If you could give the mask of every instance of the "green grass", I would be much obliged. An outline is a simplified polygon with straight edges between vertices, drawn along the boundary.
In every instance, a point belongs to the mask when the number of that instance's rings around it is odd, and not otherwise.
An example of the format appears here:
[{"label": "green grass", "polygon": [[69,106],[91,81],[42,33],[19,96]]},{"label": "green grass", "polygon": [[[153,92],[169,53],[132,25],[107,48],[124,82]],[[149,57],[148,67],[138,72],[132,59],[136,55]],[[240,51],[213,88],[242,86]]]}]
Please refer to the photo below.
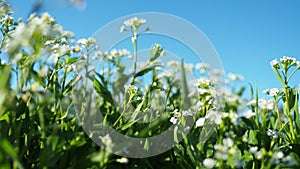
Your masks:
[{"label": "green grass", "polygon": [[[0,86],[0,168],[166,168],[295,168],[300,168],[300,128],[299,105],[299,90],[291,87],[290,80],[300,68],[300,62],[293,58],[283,57],[279,60],[273,60],[270,67],[282,85],[282,89],[272,88],[264,91],[270,98],[260,98],[260,92],[250,84],[251,96],[243,96],[244,87],[238,85],[241,79],[239,75],[230,74],[227,78],[219,74],[207,75],[208,67],[202,63],[190,70],[184,61],[164,64],[159,59],[164,56],[164,48],[157,44],[150,47],[149,60],[143,65],[138,62],[137,47],[139,30],[146,24],[145,20],[136,18],[127,21],[122,30],[132,35],[133,55],[126,50],[99,51],[94,39],[90,38],[76,41],[70,32],[59,29],[60,25],[49,15],[33,16],[26,22],[15,21],[5,2],[1,1],[0,17],[1,21]],[[125,152],[121,147],[140,146],[138,145],[119,145],[105,129],[111,128],[123,135],[138,138],[146,138],[160,135],[173,126],[172,142],[176,143],[173,147],[154,156],[139,158],[121,157],[110,152],[121,154]],[[186,75],[188,71],[205,72],[191,86]],[[146,154],[156,147],[149,140],[141,143],[141,151]],[[133,61],[133,69],[128,68],[125,61],[130,57]],[[91,65],[96,62],[101,63],[97,69]],[[227,86],[222,85],[225,80],[230,81]],[[92,88],[97,94],[92,96]],[[127,74],[125,70],[132,71]],[[99,120],[100,115],[104,118]]]}]

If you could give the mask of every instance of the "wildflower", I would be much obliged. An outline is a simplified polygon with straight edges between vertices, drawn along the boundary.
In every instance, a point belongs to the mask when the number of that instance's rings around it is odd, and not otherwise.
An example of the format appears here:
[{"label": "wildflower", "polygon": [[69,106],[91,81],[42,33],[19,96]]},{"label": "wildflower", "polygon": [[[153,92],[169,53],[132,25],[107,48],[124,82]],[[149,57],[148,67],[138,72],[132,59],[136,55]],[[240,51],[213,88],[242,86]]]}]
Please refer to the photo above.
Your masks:
[{"label": "wildflower", "polygon": [[124,25],[128,27],[132,27],[132,28],[136,29],[147,22],[146,21],[145,19],[139,19],[136,17],[134,17],[128,20],[124,21]]},{"label": "wildflower", "polygon": [[255,116],[255,112],[251,111],[253,110],[250,110],[246,111],[242,113],[238,116],[243,117],[244,117],[248,119],[254,116]]},{"label": "wildflower", "polygon": [[278,135],[276,131],[269,129],[267,131],[267,135],[273,137],[271,138],[277,139],[278,137]]},{"label": "wildflower", "polygon": [[232,147],[233,145],[233,140],[230,138],[224,138],[226,139],[222,139],[224,140],[222,141],[224,146],[228,147]]},{"label": "wildflower", "polygon": [[94,60],[99,59],[97,58],[103,54],[99,51],[96,51],[98,52],[95,52],[92,58]]},{"label": "wildflower", "polygon": [[258,152],[258,147],[256,146],[252,147],[249,149],[249,151],[250,153],[255,154]]},{"label": "wildflower", "polygon": [[136,86],[132,85],[125,85],[125,87],[124,87],[127,92],[129,92],[130,96],[133,96],[137,93],[138,89]]},{"label": "wildflower", "polygon": [[115,56],[117,54],[117,50],[115,49],[113,49],[110,51],[110,55]]},{"label": "wildflower", "polygon": [[184,110],[183,112],[182,110],[182,115],[185,116],[192,116],[196,113],[190,110]]},{"label": "wildflower", "polygon": [[179,109],[176,109],[171,113],[175,115],[174,116],[178,118],[179,116],[180,118],[181,114],[178,110]]},{"label": "wildflower", "polygon": [[104,136],[99,136],[99,138],[102,142],[103,144],[107,146],[111,146],[112,144],[112,139],[111,138],[108,134]]},{"label": "wildflower", "polygon": [[129,162],[128,158],[124,157],[123,157],[119,159],[116,159],[116,162],[122,163],[125,164],[123,163],[128,163]]},{"label": "wildflower", "polygon": [[246,104],[249,106],[255,106],[256,104],[256,100],[252,100],[248,103]]},{"label": "wildflower", "polygon": [[273,153],[271,158],[270,161],[271,164],[279,164],[281,159],[283,158],[284,154],[280,151]]},{"label": "wildflower", "polygon": [[265,153],[266,150],[263,148],[260,150],[255,154],[256,158],[260,160],[261,159],[264,157]]},{"label": "wildflower", "polygon": [[271,88],[269,92],[270,96],[277,96],[279,93],[280,92],[279,89],[275,88],[272,88],[272,90]]},{"label": "wildflower", "polygon": [[178,67],[179,66],[179,62],[178,61],[170,60],[172,61],[168,61],[166,66],[169,67]]},{"label": "wildflower", "polygon": [[199,95],[203,95],[209,93],[207,89],[204,89],[200,88],[196,91],[198,91]]},{"label": "wildflower", "polygon": [[30,90],[34,92],[40,92],[44,91],[44,89],[39,83],[35,82],[31,84],[33,85],[30,86]]},{"label": "wildflower", "polygon": [[207,158],[203,160],[203,164],[205,167],[210,169],[214,167],[216,162],[214,159],[210,158]]},{"label": "wildflower", "polygon": [[49,70],[47,66],[45,66],[41,68],[38,73],[39,76],[44,77],[47,75]]},{"label": "wildflower", "polygon": [[205,117],[209,120],[214,121],[214,123],[218,125],[221,124],[222,120],[222,113],[218,113],[218,112],[213,110],[209,110],[207,116]]},{"label": "wildflower", "polygon": [[258,100],[258,104],[261,109],[273,110],[275,105],[275,102],[272,100],[268,100],[264,98]]},{"label": "wildflower", "polygon": [[194,86],[202,88],[206,88],[210,86],[211,85],[211,81],[209,79],[205,78],[199,78],[201,79],[197,79],[194,85]]},{"label": "wildflower", "polygon": [[123,49],[118,51],[120,55],[130,55],[130,53],[127,49]]},{"label": "wildflower", "polygon": [[177,118],[173,116],[172,118],[171,116],[170,122],[174,124],[177,124],[178,119]]},{"label": "wildflower", "polygon": [[218,160],[219,159],[223,160],[227,160],[229,156],[228,155],[228,147],[223,145],[217,144],[215,145],[214,146],[215,151],[216,149],[215,156]]},{"label": "wildflower", "polygon": [[120,32],[122,32],[126,31],[126,28],[123,24],[120,28]]},{"label": "wildflower", "polygon": [[273,68],[277,69],[281,68],[280,67],[279,63],[277,59],[275,59],[271,61],[270,64]]},{"label": "wildflower", "polygon": [[285,56],[283,56],[280,60],[280,62],[284,65],[288,66],[291,65],[295,66],[296,64],[296,59],[291,57]]},{"label": "wildflower", "polygon": [[5,60],[1,60],[1,65],[6,65],[6,61]]},{"label": "wildflower", "polygon": [[87,39],[83,38],[82,38],[78,40],[77,43],[83,46],[86,46],[87,44]]},{"label": "wildflower", "polygon": [[73,47],[72,51],[76,53],[79,53],[81,50],[82,49],[78,46],[74,46],[76,47]]},{"label": "wildflower", "polygon": [[63,36],[70,39],[75,37],[74,33],[69,31],[63,31],[62,36]]},{"label": "wildflower", "polygon": [[195,65],[195,69],[201,70],[199,69],[205,69],[206,70],[210,68],[210,65],[206,63],[198,63]]},{"label": "wildflower", "polygon": [[236,75],[236,74],[229,73],[227,76],[230,80],[235,81],[243,81],[244,78],[240,75]]},{"label": "wildflower", "polygon": [[196,127],[202,127],[204,125],[205,119],[206,118],[199,118],[196,122]]}]

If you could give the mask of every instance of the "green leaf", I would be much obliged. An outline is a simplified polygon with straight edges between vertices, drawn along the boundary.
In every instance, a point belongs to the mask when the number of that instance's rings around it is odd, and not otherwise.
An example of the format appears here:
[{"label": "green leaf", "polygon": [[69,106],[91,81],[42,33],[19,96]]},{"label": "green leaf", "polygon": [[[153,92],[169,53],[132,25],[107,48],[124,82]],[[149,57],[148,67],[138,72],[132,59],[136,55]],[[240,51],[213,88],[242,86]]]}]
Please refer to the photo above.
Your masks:
[{"label": "green leaf", "polygon": [[246,124],[247,128],[251,130],[255,129],[255,125],[251,120],[244,117],[241,118],[244,123]]},{"label": "green leaf", "polygon": [[178,136],[178,126],[175,126],[174,129],[174,141],[177,143],[179,143]]},{"label": "green leaf", "polygon": [[134,75],[135,78],[141,76],[142,76],[149,72],[153,70],[160,65],[155,65],[153,66],[147,67],[138,72]]},{"label": "green leaf", "polygon": [[111,94],[96,78],[94,80],[94,86],[98,94],[104,98],[106,102],[107,100],[110,104],[111,102],[111,105],[114,105],[114,101]]},{"label": "green leaf", "polygon": [[5,66],[3,70],[0,73],[0,94],[1,92],[0,97],[0,116],[2,113],[3,109],[3,105],[6,100],[6,96],[8,92],[9,88],[9,82],[11,66]]},{"label": "green leaf", "polygon": [[23,169],[23,167],[19,160],[18,159],[17,153],[12,146],[6,139],[2,139],[0,143],[0,147],[14,162],[15,163],[17,164],[18,168]]},{"label": "green leaf", "polygon": [[183,93],[182,97],[183,95],[183,100],[182,105],[183,109],[186,109],[190,107],[191,105],[189,97],[188,98],[189,92],[186,78],[186,74],[184,66],[184,62],[182,58],[181,63],[181,72],[182,80],[181,78],[182,82]]},{"label": "green leaf", "polygon": [[249,130],[249,136],[250,140],[249,138],[249,144],[257,145],[258,144],[258,140],[257,135],[259,131],[257,130]]}]

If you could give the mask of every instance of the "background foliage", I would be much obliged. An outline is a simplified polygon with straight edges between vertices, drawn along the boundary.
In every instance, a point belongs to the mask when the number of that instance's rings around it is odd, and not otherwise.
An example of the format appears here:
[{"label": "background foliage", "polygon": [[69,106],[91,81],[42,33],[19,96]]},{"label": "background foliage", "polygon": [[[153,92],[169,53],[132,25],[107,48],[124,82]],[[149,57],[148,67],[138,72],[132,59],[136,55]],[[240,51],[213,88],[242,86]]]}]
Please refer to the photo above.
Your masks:
[{"label": "background foliage", "polygon": [[[137,53],[138,34],[146,23],[145,19],[133,18],[125,22],[120,31],[130,32],[132,36],[133,54],[124,49],[100,52],[96,43],[93,38],[75,40],[73,33],[66,31],[47,13],[38,16],[34,14],[24,21],[14,19],[12,13],[7,3],[1,0],[0,17],[1,21],[0,108],[0,168],[282,168],[286,167],[299,168],[300,145],[299,89],[293,88],[289,83],[293,76],[300,68],[300,63],[294,58],[284,56],[280,60],[276,59],[270,62],[275,75],[282,84],[282,89],[271,88],[264,91],[271,98],[259,98],[259,94],[255,87],[250,86],[252,93],[249,100],[242,97],[243,87],[238,86],[238,82],[243,78],[239,75],[228,74],[226,89],[221,83],[224,76],[217,71],[212,75],[208,76],[207,71],[211,67],[204,63],[193,65],[174,61],[164,65],[159,60],[164,54],[164,49],[158,44],[151,45],[149,57],[146,63],[139,63]],[[93,106],[99,109],[105,118],[107,124],[111,125],[122,134],[135,137],[148,137],[159,134],[174,124],[179,126],[190,127],[191,131],[186,137],[170,150],[157,156],[140,159],[121,157],[110,153],[104,149],[118,143],[111,142],[109,135],[100,138],[105,146],[101,147],[94,143],[84,131],[82,126],[81,119],[76,116],[75,109],[76,99],[73,94],[78,90],[77,86],[86,87],[85,78],[91,79],[98,94],[97,102]],[[129,121],[122,116],[136,118],[135,112],[154,112],[159,119],[152,123],[141,124],[136,121]],[[191,82],[187,81],[186,72],[200,72],[201,76],[197,81]],[[192,118],[196,121],[194,126],[186,126],[186,118]],[[101,63],[99,68],[94,68],[91,63],[95,61]],[[132,60],[133,69],[128,69],[127,59]],[[145,115],[142,120],[148,120],[152,118]],[[210,134],[209,138],[204,140],[204,134]],[[213,126],[209,133],[205,133],[206,129]],[[128,110],[133,114],[124,114]],[[174,141],[178,138],[174,132]],[[151,82],[145,82],[146,77]],[[85,90],[82,95],[87,95]]]}]

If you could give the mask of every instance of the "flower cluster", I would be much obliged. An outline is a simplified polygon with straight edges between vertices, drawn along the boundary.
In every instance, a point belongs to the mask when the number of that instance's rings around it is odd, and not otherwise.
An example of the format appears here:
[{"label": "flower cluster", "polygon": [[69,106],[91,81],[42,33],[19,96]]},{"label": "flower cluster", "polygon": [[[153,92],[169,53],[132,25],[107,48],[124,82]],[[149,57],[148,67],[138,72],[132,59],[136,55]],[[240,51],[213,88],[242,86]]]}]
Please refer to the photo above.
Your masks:
[{"label": "flower cluster", "polygon": [[276,59],[272,60],[270,63],[271,66],[276,69],[280,69],[280,64],[278,63],[282,63],[281,64],[284,69],[288,69],[291,66],[297,66],[297,69],[300,69],[300,61],[297,61],[296,58],[286,56],[282,56],[284,57],[280,58],[280,62]]},{"label": "flower cluster", "polygon": [[274,97],[274,96],[278,96],[276,95],[280,94],[280,90],[277,88],[273,88],[269,89],[265,89],[263,92],[265,94],[267,94]]},{"label": "flower cluster", "polygon": [[129,19],[125,21],[124,20],[124,24],[122,27],[121,25],[120,32],[123,32],[127,30],[126,27],[127,27],[131,29],[137,30],[138,28],[146,23],[146,20],[144,19],[139,19],[136,17],[132,17],[134,18]]}]

